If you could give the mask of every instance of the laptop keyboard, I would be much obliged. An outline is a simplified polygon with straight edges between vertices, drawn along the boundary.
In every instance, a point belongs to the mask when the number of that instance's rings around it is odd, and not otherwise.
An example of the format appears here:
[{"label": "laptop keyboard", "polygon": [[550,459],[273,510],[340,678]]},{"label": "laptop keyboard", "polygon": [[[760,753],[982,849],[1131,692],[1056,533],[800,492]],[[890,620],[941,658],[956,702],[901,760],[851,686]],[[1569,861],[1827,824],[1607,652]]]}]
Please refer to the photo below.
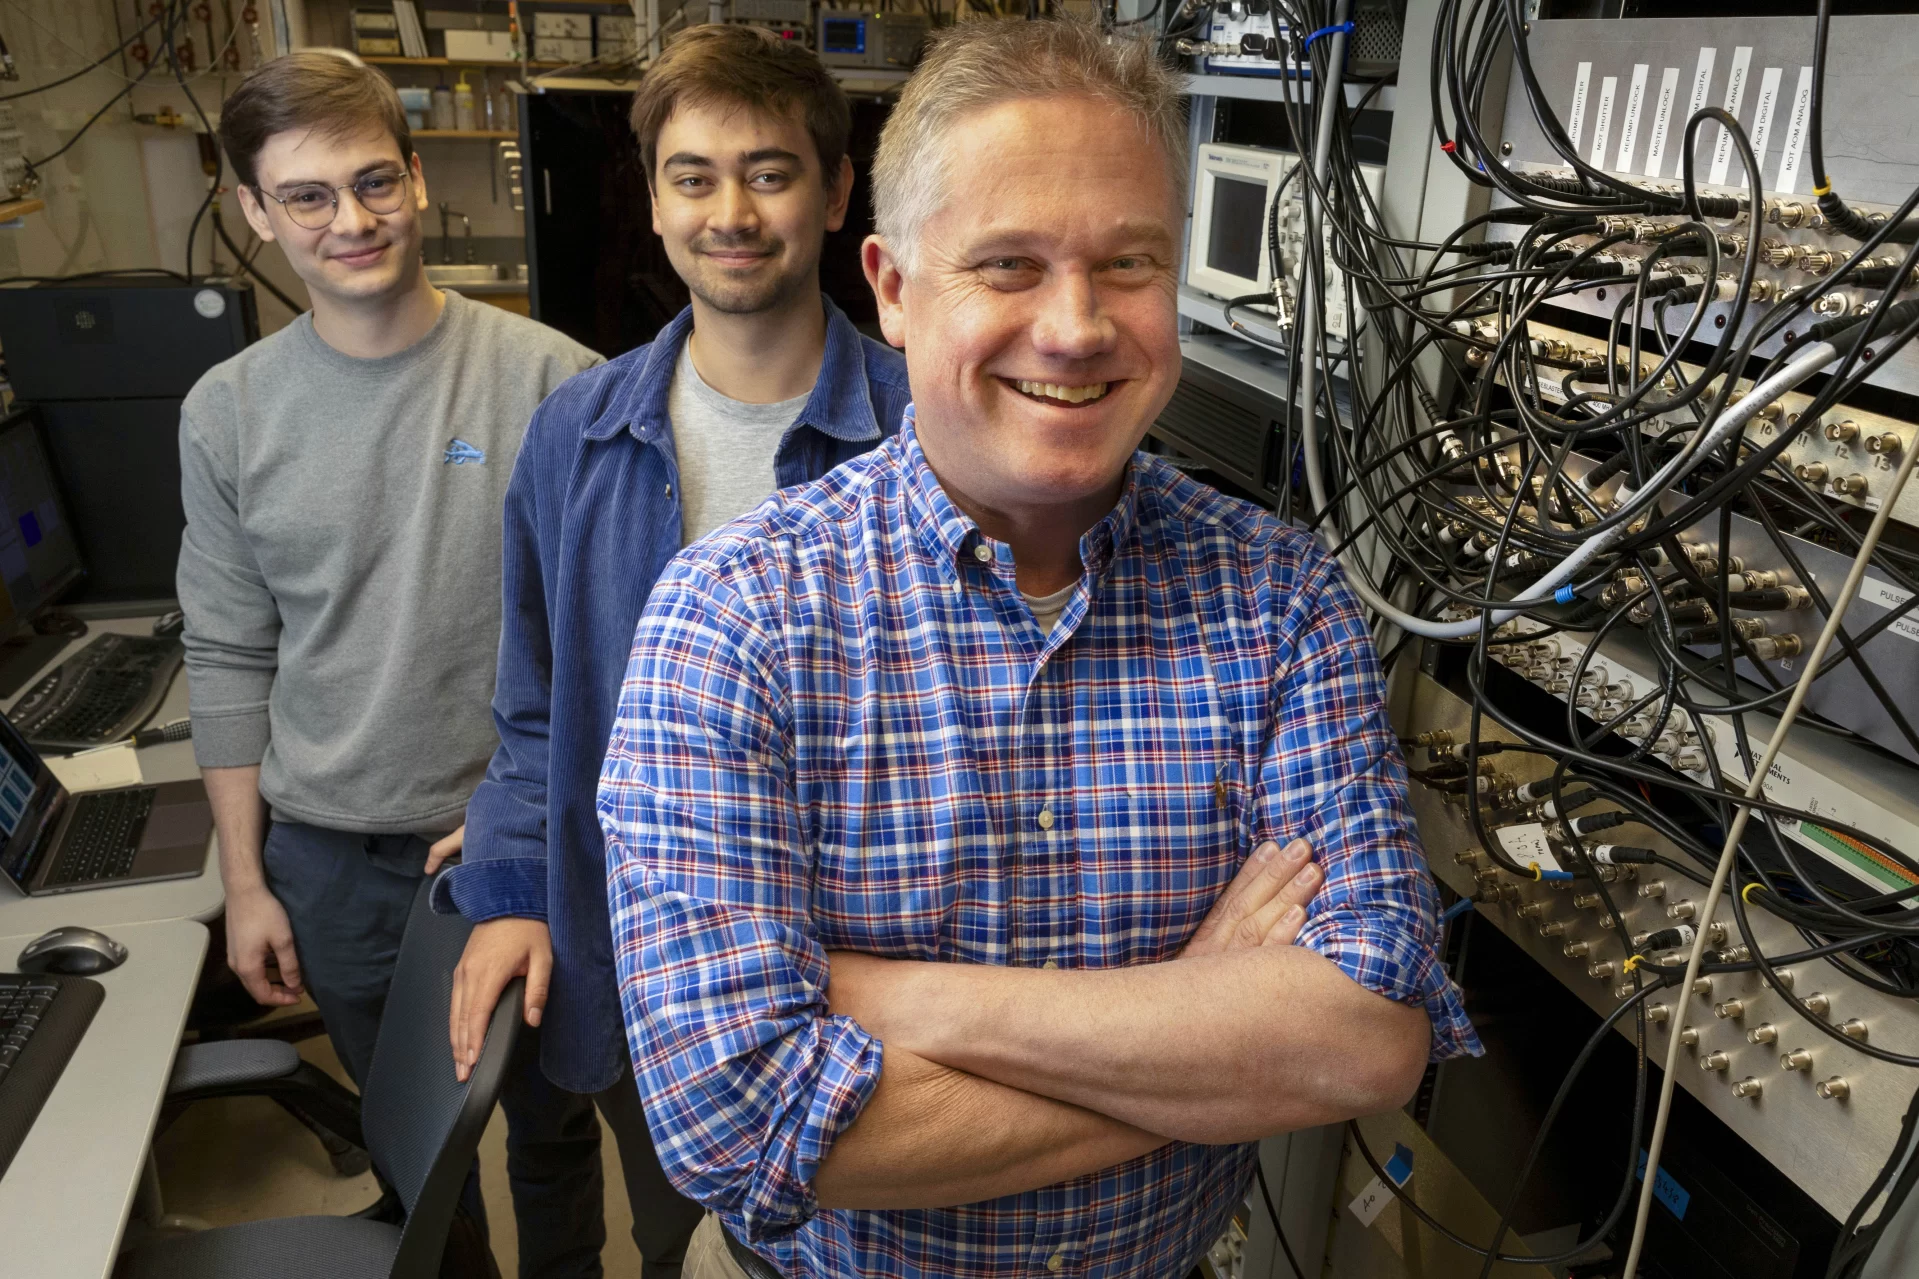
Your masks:
[{"label": "laptop keyboard", "polygon": [[76,812],[68,827],[60,856],[44,883],[49,886],[96,882],[123,877],[130,872],[156,791],[151,787],[128,790],[92,793],[75,796]]}]

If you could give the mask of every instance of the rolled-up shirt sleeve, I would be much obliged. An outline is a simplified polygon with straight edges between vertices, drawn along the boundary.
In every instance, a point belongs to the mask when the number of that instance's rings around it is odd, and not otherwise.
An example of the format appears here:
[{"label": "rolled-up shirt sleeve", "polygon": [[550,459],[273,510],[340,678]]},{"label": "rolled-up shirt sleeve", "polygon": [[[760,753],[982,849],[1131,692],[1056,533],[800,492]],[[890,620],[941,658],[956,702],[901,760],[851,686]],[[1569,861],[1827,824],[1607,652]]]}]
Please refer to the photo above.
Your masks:
[{"label": "rolled-up shirt sleeve", "polygon": [[1359,985],[1396,1001],[1424,1006],[1432,1025],[1432,1059],[1482,1052],[1460,994],[1439,960],[1437,898],[1408,804],[1406,771],[1385,708],[1384,682],[1372,637],[1349,585],[1330,558],[1314,557],[1281,622],[1290,654],[1275,680],[1271,737],[1261,760],[1253,823],[1255,841],[1307,838],[1326,877],[1297,942],[1327,957]]},{"label": "rolled-up shirt sleeve", "polygon": [[639,625],[600,782],[597,810],[606,835],[613,936],[627,1034],[657,1150],[667,1175],[683,1193],[741,1224],[749,1241],[775,1237],[800,1227],[817,1212],[814,1177],[836,1138],[858,1116],[880,1078],[882,1045],[850,1019],[827,1014],[827,961],[810,918],[811,840],[792,786],[792,714],[770,627],[752,618],[739,596],[698,562],[681,559],[656,586]]}]

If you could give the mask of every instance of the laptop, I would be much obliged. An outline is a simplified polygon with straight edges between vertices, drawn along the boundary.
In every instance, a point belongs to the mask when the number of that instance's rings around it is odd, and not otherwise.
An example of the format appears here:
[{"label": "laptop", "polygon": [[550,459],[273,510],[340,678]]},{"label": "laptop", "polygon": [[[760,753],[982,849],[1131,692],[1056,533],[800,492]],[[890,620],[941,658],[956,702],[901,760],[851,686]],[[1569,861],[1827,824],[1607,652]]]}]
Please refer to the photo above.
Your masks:
[{"label": "laptop", "polygon": [[74,794],[67,791],[5,716],[0,714],[0,836],[0,871],[26,895],[41,896],[141,882],[194,877],[203,872],[214,819],[204,786],[199,780],[128,787]]}]

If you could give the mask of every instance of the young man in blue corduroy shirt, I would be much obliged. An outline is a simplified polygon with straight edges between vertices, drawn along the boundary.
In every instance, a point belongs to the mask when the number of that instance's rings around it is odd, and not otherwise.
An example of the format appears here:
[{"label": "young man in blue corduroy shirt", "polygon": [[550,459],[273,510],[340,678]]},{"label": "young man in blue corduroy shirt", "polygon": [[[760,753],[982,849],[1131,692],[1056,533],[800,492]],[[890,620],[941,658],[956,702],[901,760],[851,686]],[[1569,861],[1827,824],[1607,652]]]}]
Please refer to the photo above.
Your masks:
[{"label": "young man in blue corduroy shirt", "polygon": [[618,1141],[647,1276],[674,1275],[701,1209],[672,1191],[654,1156],[623,1035],[607,905],[605,856],[592,802],[633,631],[652,584],[681,547],[757,506],[775,488],[815,479],[895,432],[908,399],[904,359],[864,337],[818,290],[822,236],[842,224],[850,195],[849,106],[815,56],[752,28],[713,26],[688,31],[656,62],[636,96],[632,116],[651,186],[655,227],[694,300],[652,343],[562,385],[529,426],[506,500],[503,627],[494,708],[501,743],[467,810],[465,830],[435,848],[442,859],[464,843],[463,863],[444,876],[434,902],[477,923],[456,978],[451,1038],[456,1070],[469,1069],[503,985],[515,976],[527,977],[527,1024],[539,1027],[545,1078],[606,1117]]}]

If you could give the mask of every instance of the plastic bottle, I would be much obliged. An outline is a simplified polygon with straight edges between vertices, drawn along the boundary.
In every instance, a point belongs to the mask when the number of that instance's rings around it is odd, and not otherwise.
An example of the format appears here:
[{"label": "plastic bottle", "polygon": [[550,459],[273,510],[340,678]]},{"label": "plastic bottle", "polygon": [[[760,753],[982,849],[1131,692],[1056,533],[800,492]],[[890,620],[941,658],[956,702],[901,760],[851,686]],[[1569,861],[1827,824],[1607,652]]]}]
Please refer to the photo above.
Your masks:
[{"label": "plastic bottle", "polygon": [[449,131],[455,128],[455,117],[452,91],[442,83],[432,90],[431,124],[434,131]]},{"label": "plastic bottle", "polygon": [[470,132],[478,128],[475,97],[463,70],[453,95],[454,129]]},{"label": "plastic bottle", "polygon": [[516,131],[517,126],[515,95],[509,89],[501,88],[496,95],[495,128],[504,131]]},{"label": "plastic bottle", "polygon": [[430,89],[423,87],[401,87],[397,91],[407,115],[409,129],[415,131],[428,129],[430,122],[431,100]]}]

